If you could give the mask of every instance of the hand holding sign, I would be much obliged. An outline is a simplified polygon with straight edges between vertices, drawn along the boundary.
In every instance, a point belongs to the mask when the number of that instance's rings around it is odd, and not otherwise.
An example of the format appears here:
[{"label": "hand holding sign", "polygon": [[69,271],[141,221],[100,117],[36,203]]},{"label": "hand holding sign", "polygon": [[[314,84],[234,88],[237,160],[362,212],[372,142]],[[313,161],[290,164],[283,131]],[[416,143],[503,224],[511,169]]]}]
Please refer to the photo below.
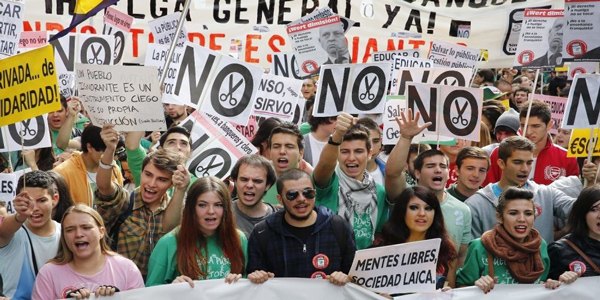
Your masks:
[{"label": "hand holding sign", "polygon": [[327,280],[333,284],[335,285],[342,286],[350,282],[350,277],[344,273],[339,271],[336,271],[329,275],[327,275]]},{"label": "hand holding sign", "polygon": [[173,174],[172,178],[173,184],[174,185],[176,189],[186,190],[190,183],[191,179],[190,173],[188,171],[183,165],[178,165],[176,170]]},{"label": "hand holding sign", "polygon": [[491,291],[494,287],[494,286],[498,281],[498,277],[494,277],[493,279],[488,275],[484,275],[479,279],[475,281],[475,285],[483,290],[484,294],[486,294]]},{"label": "hand holding sign", "polygon": [[352,125],[356,123],[356,119],[350,115],[344,112],[341,113],[343,114],[338,115],[337,118],[335,129],[333,136],[335,142],[340,141],[344,138],[343,137],[348,130]]},{"label": "hand holding sign", "polygon": [[105,144],[107,149],[114,150],[116,149],[119,139],[119,133],[114,129],[114,125],[109,123],[103,125],[100,135],[102,140]]},{"label": "hand holding sign", "polygon": [[408,117],[406,117],[405,113],[401,111],[401,118],[396,117],[396,121],[400,129],[400,133],[403,138],[410,140],[415,136],[420,134],[421,132],[432,124],[431,122],[427,122],[420,126],[419,125],[420,113],[421,112],[417,111],[413,119],[413,113],[411,108],[407,109]]},{"label": "hand holding sign", "polygon": [[68,117],[76,117],[79,112],[81,109],[81,103],[78,98],[72,98],[68,103],[67,111],[68,113]]},{"label": "hand holding sign", "polygon": [[20,222],[25,220],[31,216],[35,207],[35,201],[30,197],[25,190],[17,195],[13,201],[13,205],[17,214],[21,217],[17,220]]}]

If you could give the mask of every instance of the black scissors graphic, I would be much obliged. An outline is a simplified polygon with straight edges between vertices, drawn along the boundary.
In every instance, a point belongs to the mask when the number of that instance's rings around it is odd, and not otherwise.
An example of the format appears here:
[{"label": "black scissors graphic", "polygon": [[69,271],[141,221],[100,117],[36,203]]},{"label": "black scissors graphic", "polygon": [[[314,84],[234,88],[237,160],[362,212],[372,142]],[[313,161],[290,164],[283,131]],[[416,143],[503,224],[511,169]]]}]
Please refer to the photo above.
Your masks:
[{"label": "black scissors graphic", "polygon": [[365,79],[364,79],[366,91],[358,96],[360,100],[364,100],[367,98],[370,100],[374,100],[375,96],[375,94],[373,93],[371,93],[371,89],[373,86],[375,82],[376,78],[373,78],[373,79],[369,85],[368,79],[365,75]]},{"label": "black scissors graphic", "polygon": [[234,106],[238,105],[238,99],[234,97],[233,98],[233,93],[237,90],[244,80],[242,79],[239,81],[234,85],[233,82],[233,75],[232,73],[229,77],[229,92],[227,93],[221,93],[219,97],[220,101],[224,102],[228,101],[229,105]]},{"label": "black scissors graphic", "polygon": [[90,45],[92,52],[93,58],[88,59],[88,63],[91,64],[96,64],[100,65],[103,64],[103,61],[98,58],[99,55],[102,48],[101,46],[96,50],[94,46],[95,45]]},{"label": "black scissors graphic", "polygon": [[30,125],[31,119],[29,119],[22,122],[24,128],[20,131],[20,135],[22,136],[31,135],[29,136],[34,136],[38,133],[37,132],[36,130],[29,127]]},{"label": "black scissors graphic", "polygon": [[454,103],[457,110],[458,114],[457,116],[452,118],[452,122],[455,124],[457,124],[460,122],[463,126],[467,126],[468,125],[468,121],[467,119],[463,117],[464,111],[466,110],[468,103],[465,103],[462,108],[462,110],[459,106],[458,101],[455,101]]},{"label": "black scissors graphic", "polygon": [[211,160],[210,161],[206,167],[204,167],[201,165],[198,166],[196,170],[197,174],[203,173],[202,176],[207,177],[205,176],[210,176],[209,170],[210,172],[210,170],[220,166],[223,165],[223,162],[217,164],[213,164],[216,158],[216,156],[212,156]]}]

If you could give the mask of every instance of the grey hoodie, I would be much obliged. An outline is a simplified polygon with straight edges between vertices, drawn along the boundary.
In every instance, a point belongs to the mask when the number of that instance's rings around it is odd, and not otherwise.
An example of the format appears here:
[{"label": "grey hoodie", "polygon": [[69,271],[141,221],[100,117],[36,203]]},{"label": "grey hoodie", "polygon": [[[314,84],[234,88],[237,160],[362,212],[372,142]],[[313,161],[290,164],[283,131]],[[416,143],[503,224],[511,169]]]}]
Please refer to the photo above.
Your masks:
[{"label": "grey hoodie", "polygon": [[[564,219],[567,219],[572,205],[575,199],[554,188],[544,185],[540,185],[530,180],[527,183],[527,189],[533,192],[537,216],[534,223],[534,228],[538,230],[545,241],[549,243],[554,241],[553,235],[554,231],[554,216]],[[473,239],[480,238],[483,233],[491,229],[497,224],[496,211],[496,207],[498,204],[498,199],[494,194],[492,187],[493,184],[488,184],[485,188],[481,189],[474,195],[468,198],[465,203],[471,208],[472,220],[472,235]]]}]

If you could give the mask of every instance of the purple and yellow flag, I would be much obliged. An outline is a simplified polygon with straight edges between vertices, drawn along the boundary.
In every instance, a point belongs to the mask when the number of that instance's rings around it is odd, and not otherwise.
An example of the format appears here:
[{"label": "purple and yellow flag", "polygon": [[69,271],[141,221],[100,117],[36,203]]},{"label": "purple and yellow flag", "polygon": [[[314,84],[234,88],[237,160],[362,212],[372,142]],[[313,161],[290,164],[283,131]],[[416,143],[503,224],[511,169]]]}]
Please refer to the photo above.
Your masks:
[{"label": "purple and yellow flag", "polygon": [[94,15],[98,12],[119,1],[120,0],[77,0],[76,6],[74,12],[73,18],[69,26],[52,37],[49,41],[55,40],[67,34],[74,28],[79,24]]}]

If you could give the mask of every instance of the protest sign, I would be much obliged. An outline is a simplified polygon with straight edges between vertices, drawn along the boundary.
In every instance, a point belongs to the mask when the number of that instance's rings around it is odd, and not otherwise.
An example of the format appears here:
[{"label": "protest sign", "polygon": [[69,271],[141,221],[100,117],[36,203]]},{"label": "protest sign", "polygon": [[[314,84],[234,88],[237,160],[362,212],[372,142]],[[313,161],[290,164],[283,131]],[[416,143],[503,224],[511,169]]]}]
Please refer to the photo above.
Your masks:
[{"label": "protest sign", "polygon": [[[293,25],[297,25],[303,23],[317,20],[331,17],[336,16],[336,14],[329,6],[324,6],[326,7],[316,8],[310,13],[288,24],[288,26]],[[348,32],[348,30],[354,26],[355,22],[341,15],[338,15],[340,19],[344,32]]]},{"label": "protest sign", "polygon": [[247,125],[246,126],[237,124],[230,122],[244,137],[250,141],[254,136],[256,132],[258,129],[258,124],[255,116],[251,116],[249,121]]},{"label": "protest sign", "polygon": [[589,128],[593,128],[597,127],[600,113],[600,75],[582,74],[575,76],[575,77],[571,86],[562,124],[562,128],[566,129]]},{"label": "protest sign", "polygon": [[437,84],[467,87],[470,81],[473,70],[465,68],[456,68],[434,67],[432,68],[402,68],[397,75],[397,89],[398,87],[397,95],[405,95],[406,91],[406,84],[409,82],[413,82]]},{"label": "protest sign", "polygon": [[187,164],[188,170],[197,177],[210,176],[215,176],[223,179],[228,176],[238,159],[244,155],[257,153],[257,149],[232,125],[228,122],[215,116],[196,111],[182,122],[179,126],[186,128],[191,133],[192,155]]},{"label": "protest sign", "polygon": [[567,79],[569,80],[573,80],[576,75],[579,74],[590,74],[595,73],[597,72],[598,62],[573,62],[569,64],[568,75]]},{"label": "protest sign", "polygon": [[427,122],[433,123],[422,133],[429,134],[437,134],[443,136],[474,141],[479,141],[479,135],[481,116],[481,109],[483,101],[483,90],[475,88],[471,88],[430,84],[425,84],[413,82],[407,84],[407,108],[411,108],[414,112],[419,111],[421,115],[418,123],[421,125]]},{"label": "protest sign", "polygon": [[104,17],[104,25],[102,33],[104,35],[114,35],[115,41],[113,55],[113,64],[117,65],[121,65],[124,51],[125,49],[125,41],[128,39],[130,30],[133,23],[134,18],[122,12],[111,6],[106,9]]},{"label": "protest sign", "polygon": [[17,53],[20,35],[23,30],[23,25],[25,10],[24,12],[25,5],[22,3],[11,1],[0,0],[0,24],[2,25],[0,28],[0,58],[11,56]]},{"label": "protest sign", "polygon": [[254,115],[259,116],[272,117],[276,117],[284,121],[289,121],[293,120],[297,105],[298,99],[301,95],[301,90],[303,81],[295,79],[267,74],[262,76],[262,77],[254,104]]},{"label": "protest sign", "polygon": [[[599,133],[599,129],[594,129],[594,137],[590,141],[591,133],[592,129],[572,129],[571,134],[567,155],[567,157],[588,157],[589,152],[593,145],[595,140]],[[597,156],[600,155],[600,142],[596,142],[596,146],[593,150],[593,156]]]},{"label": "protest sign", "polygon": [[[74,80],[74,66],[76,59],[76,54],[75,54],[77,38],[76,34],[70,33],[59,39],[53,40],[49,43],[53,46],[54,50],[55,63],[58,81],[59,90],[59,94],[69,98],[73,93],[75,83]],[[49,32],[48,31],[47,41],[55,34]]]},{"label": "protest sign", "polygon": [[274,53],[272,65],[270,70],[270,74],[291,78],[300,79],[304,78],[300,74],[300,72],[296,58],[293,52],[283,52],[279,53]]},{"label": "protest sign", "polygon": [[77,64],[77,78],[79,97],[94,123],[99,126],[108,123],[114,124],[117,131],[162,131],[167,130],[163,112],[163,108],[160,98],[160,91],[156,68],[143,66],[112,66]]},{"label": "protest sign", "polygon": [[386,61],[391,63],[390,81],[387,89],[393,94],[397,93],[398,87],[398,80],[397,76],[402,68],[429,68],[433,67],[432,61],[427,59],[420,59],[418,50],[402,50],[398,51],[376,52],[372,54],[372,58],[373,62],[382,62]]},{"label": "protest sign", "polygon": [[38,149],[52,146],[50,131],[46,114],[2,127],[0,129],[0,152],[18,151],[24,149]]},{"label": "protest sign", "polygon": [[522,67],[535,68],[561,66],[563,65],[562,44],[564,22],[563,17],[564,13],[562,9],[526,9],[525,12],[523,26],[521,30],[513,65],[516,67]]},{"label": "protest sign", "polygon": [[81,34],[77,35],[77,48],[80,54],[76,56],[76,63],[100,65],[113,65],[113,57],[115,41],[115,36],[111,35]]},{"label": "protest sign", "polygon": [[545,95],[541,95],[535,94],[534,98],[545,102],[549,104],[551,108],[551,119],[555,122],[549,132],[552,134],[557,134],[558,130],[561,126],[564,114],[567,98],[554,96]]},{"label": "protest sign", "polygon": [[304,22],[294,25],[287,25],[287,31],[291,45],[298,63],[300,74],[302,77],[316,73],[321,65],[328,64],[351,63],[347,45],[345,39],[344,30],[339,16],[335,15],[330,17]]},{"label": "protest sign", "polygon": [[455,289],[445,292],[439,291],[435,293],[420,293],[396,297],[393,299],[404,300],[478,300],[482,299],[491,300],[537,300],[560,299],[595,299],[600,292],[600,285],[597,284],[599,276],[578,278],[575,282],[568,284],[562,284],[559,288],[553,289],[548,289],[542,284],[495,284],[493,289],[484,295],[483,291],[479,287],[475,286]]},{"label": "protest sign", "polygon": [[600,28],[600,0],[565,0],[565,7],[564,20],[566,25],[564,29],[563,40],[562,44],[564,59],[567,61],[600,61],[600,37],[597,33]]},{"label": "protest sign", "polygon": [[[174,40],[177,27],[181,16],[181,12],[176,12],[165,16],[148,22],[148,23],[151,30],[154,35],[154,38],[157,43],[163,45],[170,45],[173,40]],[[177,47],[183,47],[187,39],[187,34],[184,26],[182,28],[176,41]]]},{"label": "protest sign", "polygon": [[436,284],[436,265],[438,258],[441,239],[437,238],[417,242],[413,242],[362,250],[357,251],[351,268],[348,275],[350,276],[353,282],[370,290],[379,293],[385,293],[390,294],[401,293],[434,291]]},{"label": "protest sign", "polygon": [[429,54],[428,54],[427,58],[433,61],[433,65],[438,67],[459,68],[465,68],[474,69],[480,57],[480,50],[456,44],[436,40],[432,42]]},{"label": "protest sign", "polygon": [[[164,89],[162,99],[162,103],[167,103],[181,105],[185,103],[179,101],[174,94],[175,85],[176,85],[178,77],[178,71],[181,64],[181,60],[183,52],[183,48],[179,47],[176,47],[170,63],[164,83]],[[162,74],[168,53],[170,47],[168,45],[150,44],[146,53],[145,66],[152,66],[157,68],[159,79]]]},{"label": "protest sign", "polygon": [[383,137],[383,145],[396,145],[400,137],[400,130],[398,125],[396,121],[396,117],[401,118],[401,112],[405,112],[407,105],[405,97],[401,96],[387,96],[386,106],[385,107],[383,121],[383,128],[384,132]]},{"label": "protest sign", "polygon": [[385,105],[385,97],[387,93],[387,85],[389,81],[390,62],[381,62],[377,63],[333,65],[324,65],[321,69],[318,84],[318,88],[313,109],[313,115],[318,117],[331,116],[336,116],[343,111],[352,114],[364,113],[362,114],[382,113]]},{"label": "protest sign", "polygon": [[0,109],[0,126],[11,124],[38,116],[42,114],[59,110],[61,107],[58,91],[56,71],[54,64],[54,58],[52,46],[46,46],[31,51],[0,60],[0,90],[2,90]]},{"label": "protest sign", "polygon": [[0,173],[0,201],[6,202],[6,208],[9,215],[16,213],[12,201],[16,194],[16,187],[18,178],[16,177],[15,173]]},{"label": "protest sign", "polygon": [[23,50],[37,48],[43,46],[47,44],[47,31],[26,31],[25,32],[21,32],[19,40],[19,51],[23,52]]}]

